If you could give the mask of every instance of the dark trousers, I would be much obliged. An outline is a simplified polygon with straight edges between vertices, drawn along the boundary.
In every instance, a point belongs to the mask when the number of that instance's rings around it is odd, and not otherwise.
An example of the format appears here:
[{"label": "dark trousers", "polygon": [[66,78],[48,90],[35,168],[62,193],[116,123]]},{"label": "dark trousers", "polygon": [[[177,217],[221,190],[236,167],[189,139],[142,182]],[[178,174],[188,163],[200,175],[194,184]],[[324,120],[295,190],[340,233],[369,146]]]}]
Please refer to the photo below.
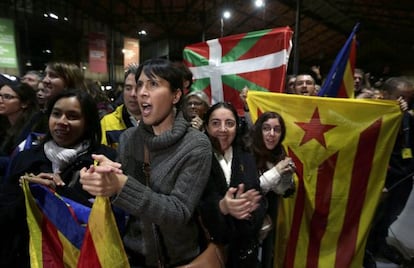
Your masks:
[{"label": "dark trousers", "polygon": [[384,198],[380,202],[375,214],[372,227],[368,238],[367,247],[372,253],[375,253],[380,245],[386,243],[386,237],[388,236],[388,232],[389,228],[392,224],[398,217],[404,208],[412,190],[413,186],[413,181],[410,177],[393,188],[388,192],[384,194]]}]

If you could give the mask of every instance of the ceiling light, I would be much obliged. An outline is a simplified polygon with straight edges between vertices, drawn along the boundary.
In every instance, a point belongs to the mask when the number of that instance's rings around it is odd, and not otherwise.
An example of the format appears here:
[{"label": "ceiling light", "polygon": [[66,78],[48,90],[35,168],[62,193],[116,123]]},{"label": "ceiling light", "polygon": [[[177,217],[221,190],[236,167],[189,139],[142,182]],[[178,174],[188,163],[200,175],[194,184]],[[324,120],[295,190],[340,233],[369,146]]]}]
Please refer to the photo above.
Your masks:
[{"label": "ceiling light", "polygon": [[147,35],[147,32],[144,30],[142,30],[138,32],[138,35]]},{"label": "ceiling light", "polygon": [[228,19],[232,16],[231,15],[230,11],[227,10],[223,12],[223,17],[224,19]]},{"label": "ceiling light", "polygon": [[59,18],[56,14],[52,13],[49,13],[49,16],[54,19],[58,20]]},{"label": "ceiling light", "polygon": [[260,8],[261,7],[265,6],[264,5],[264,1],[262,0],[256,0],[255,2],[255,6]]}]

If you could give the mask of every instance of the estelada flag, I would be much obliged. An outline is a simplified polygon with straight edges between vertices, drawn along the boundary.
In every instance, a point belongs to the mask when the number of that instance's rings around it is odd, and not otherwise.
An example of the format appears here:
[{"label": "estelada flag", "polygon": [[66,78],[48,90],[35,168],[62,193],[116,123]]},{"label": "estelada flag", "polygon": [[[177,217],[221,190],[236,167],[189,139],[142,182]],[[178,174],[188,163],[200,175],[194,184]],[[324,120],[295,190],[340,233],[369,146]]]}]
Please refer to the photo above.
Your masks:
[{"label": "estelada flag", "polygon": [[46,267],[90,267],[94,268],[129,267],[128,261],[108,198],[97,197],[91,209],[72,200],[60,196],[47,187],[35,184],[30,184],[25,180],[23,185],[30,238],[29,247],[31,268]]},{"label": "estelada flag", "polygon": [[396,101],[374,100],[362,100],[338,98],[329,98],[249,91],[247,101],[254,121],[262,112],[269,111],[279,112],[286,123],[286,137],[283,145],[297,166],[296,179],[296,191],[293,197],[280,199],[277,222],[277,231],[274,267],[309,267],[336,267],[341,268],[362,267],[363,256],[370,225],[383,188],[389,159],[402,118],[402,113]]},{"label": "estelada flag", "polygon": [[269,29],[224,37],[186,46],[183,53],[184,60],[193,74],[194,81],[191,90],[204,90],[211,98],[213,104],[222,101],[227,101],[232,103],[237,108],[241,110],[242,106],[239,95],[240,92],[245,86],[251,90],[279,92],[282,92],[284,88],[287,65],[292,45],[291,41],[293,32],[289,27],[283,27],[281,28]]},{"label": "estelada flag", "polygon": [[349,98],[354,98],[354,73],[356,61],[356,33],[359,28],[359,22],[354,26],[353,30],[340,51],[337,56],[333,64],[321,89],[318,94],[320,96],[336,97]]}]

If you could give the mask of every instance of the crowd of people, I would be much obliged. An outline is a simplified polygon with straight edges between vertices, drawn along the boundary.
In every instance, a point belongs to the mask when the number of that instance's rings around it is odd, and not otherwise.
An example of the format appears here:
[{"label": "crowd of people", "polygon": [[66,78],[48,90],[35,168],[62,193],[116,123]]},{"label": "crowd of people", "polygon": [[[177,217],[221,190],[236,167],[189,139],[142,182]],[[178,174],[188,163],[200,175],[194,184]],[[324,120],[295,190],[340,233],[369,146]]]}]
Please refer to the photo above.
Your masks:
[{"label": "crowd of people", "polygon": [[[96,83],[85,80],[78,66],[62,62],[50,62],[43,73],[29,71],[17,82],[2,76],[0,82],[0,180],[1,233],[3,237],[0,250],[0,264],[9,267],[29,267],[28,232],[25,218],[24,199],[19,183],[23,180],[53,188],[57,193],[90,207],[94,196],[110,196],[113,206],[127,214],[128,223],[122,237],[131,267],[156,267],[161,259],[168,267],[182,266],[192,261],[205,249],[206,241],[199,222],[208,231],[210,239],[226,250],[226,267],[272,267],[275,242],[275,223],[278,199],[290,197],[295,191],[295,164],[285,151],[282,143],[287,134],[284,120],[278,112],[270,111],[261,114],[255,123],[251,122],[247,104],[248,88],[241,89],[240,97],[244,105],[245,116],[241,117],[231,103],[221,102],[211,105],[210,98],[202,91],[191,91],[192,75],[182,63],[174,63],[164,59],[151,59],[141,64],[129,66],[125,73],[124,86],[118,106],[109,102],[96,87]],[[414,165],[413,158],[406,150],[414,150],[413,117],[414,86],[405,77],[393,77],[372,86],[361,69],[356,69],[354,74],[355,98],[374,98],[398,100],[404,114],[404,121],[392,154],[384,188],[384,196],[378,208],[367,244],[365,267],[375,267],[370,257],[380,255],[399,265],[405,261],[404,256],[386,242],[388,228],[402,210],[412,190]],[[285,93],[316,96],[322,82],[319,68],[314,67],[311,73],[287,76]]]}]

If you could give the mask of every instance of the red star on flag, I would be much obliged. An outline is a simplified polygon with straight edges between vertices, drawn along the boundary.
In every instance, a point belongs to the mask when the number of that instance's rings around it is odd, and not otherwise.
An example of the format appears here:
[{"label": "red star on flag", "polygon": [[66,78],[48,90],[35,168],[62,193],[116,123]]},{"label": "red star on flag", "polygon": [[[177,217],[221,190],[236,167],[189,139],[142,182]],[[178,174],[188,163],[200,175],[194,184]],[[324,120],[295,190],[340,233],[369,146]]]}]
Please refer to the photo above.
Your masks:
[{"label": "red star on flag", "polygon": [[305,131],[305,134],[300,144],[301,146],[312,139],[316,139],[320,144],[326,148],[326,144],[324,136],[324,133],[337,126],[335,125],[323,124],[320,119],[318,108],[316,107],[311,119],[308,123],[304,122],[294,122]]}]

